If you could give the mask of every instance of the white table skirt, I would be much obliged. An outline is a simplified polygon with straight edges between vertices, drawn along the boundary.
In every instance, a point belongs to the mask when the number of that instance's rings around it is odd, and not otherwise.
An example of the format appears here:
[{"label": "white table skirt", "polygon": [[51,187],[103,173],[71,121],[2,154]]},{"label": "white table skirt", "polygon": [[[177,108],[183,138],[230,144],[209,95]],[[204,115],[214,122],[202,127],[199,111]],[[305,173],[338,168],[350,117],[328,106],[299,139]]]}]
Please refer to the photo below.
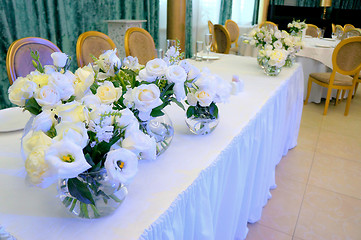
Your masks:
[{"label": "white table skirt", "polygon": [[8,232],[20,239],[186,239],[245,239],[247,232],[247,222],[254,222],[260,220],[262,209],[270,196],[269,189],[275,187],[275,167],[288,150],[296,146],[303,104],[303,74],[301,66],[297,64],[292,69],[283,69],[278,77],[266,77],[258,67],[254,58],[221,55],[222,59],[208,63],[193,62],[196,66],[208,65],[211,71],[229,79],[234,74],[238,74],[245,82],[245,91],[239,95],[232,97],[229,103],[219,105],[221,122],[213,133],[205,136],[195,136],[190,133],[184,123],[184,112],[175,106],[167,109],[175,128],[175,136],[169,149],[154,162],[140,162],[139,171],[129,189],[129,194],[123,204],[113,215],[95,220],[85,220],[73,218],[67,214],[56,197],[55,185],[45,189],[30,187],[25,183],[23,162],[20,157],[20,142],[21,132],[0,133],[0,180],[2,184],[0,203],[0,223]]}]

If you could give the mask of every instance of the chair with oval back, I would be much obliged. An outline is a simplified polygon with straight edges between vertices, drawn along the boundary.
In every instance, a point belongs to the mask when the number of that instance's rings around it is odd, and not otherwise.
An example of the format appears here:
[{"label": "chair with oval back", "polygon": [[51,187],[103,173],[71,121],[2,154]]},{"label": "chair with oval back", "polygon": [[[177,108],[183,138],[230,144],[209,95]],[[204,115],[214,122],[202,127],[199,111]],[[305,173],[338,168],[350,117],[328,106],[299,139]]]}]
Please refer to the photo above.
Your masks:
[{"label": "chair with oval back", "polygon": [[215,24],[214,27],[215,44],[215,48],[217,53],[221,53],[228,54],[231,46],[230,36],[226,28],[219,24]]},{"label": "chair with oval back", "polygon": [[78,38],[76,46],[76,53],[78,66],[81,67],[93,62],[92,56],[99,58],[98,57],[107,50],[115,49],[117,47],[112,40],[106,34],[96,31],[88,31],[81,34]]},{"label": "chair with oval back", "polygon": [[315,38],[319,36],[319,29],[316,25],[312,24],[307,24],[307,27],[305,35],[311,36]]},{"label": "chair with oval back", "polygon": [[345,31],[343,35],[342,35],[340,39],[343,40],[347,38],[357,36],[361,36],[361,30],[356,28],[352,28],[354,29],[349,29]]},{"label": "chair with oval back", "polygon": [[208,22],[208,28],[209,32],[212,36],[212,40],[211,51],[215,51],[215,42],[214,29],[214,25],[209,19]]},{"label": "chair with oval back", "polygon": [[42,38],[36,37],[26,37],[15,41],[11,44],[8,50],[6,58],[6,62],[7,74],[11,85],[15,81],[17,77],[24,77],[30,73],[30,72],[36,70],[32,64],[32,58],[30,52],[31,50],[38,51],[40,57],[39,59],[42,65],[50,65],[54,63],[50,55],[54,52],[62,52],[55,44],[48,40]]},{"label": "chair with oval back", "polygon": [[346,31],[352,29],[356,28],[351,24],[345,24],[343,28],[345,32]]},{"label": "chair with oval back", "polygon": [[[331,94],[332,89],[337,89],[336,100],[339,99],[341,90],[344,91],[349,90],[348,94],[345,112],[344,115],[347,116],[348,114],[352,96],[352,93],[355,88],[357,78],[358,78],[361,68],[361,36],[356,37],[351,37],[341,41],[336,47],[333,52],[332,57],[332,62],[333,68],[332,73],[310,73],[308,81],[308,87],[306,99],[304,104],[307,105],[311,90],[312,84],[313,82],[321,86],[328,88],[324,111],[324,115],[326,116],[330,100]],[[335,101],[336,106],[338,101]],[[352,75],[353,77],[349,76]]]},{"label": "chair with oval back", "polygon": [[144,29],[136,27],[132,27],[127,30],[125,34],[125,40],[124,38],[125,44],[124,42],[126,56],[130,56],[137,57],[140,64],[141,64],[145,65],[148,61],[153,59],[156,57],[156,53],[155,44],[153,38],[150,34],[149,32]]},{"label": "chair with oval back", "polygon": [[259,28],[266,27],[268,29],[278,30],[278,28],[277,24],[274,23],[270,21],[266,21],[262,23],[259,25]]},{"label": "chair with oval back", "polygon": [[237,23],[235,21],[228,19],[227,21],[226,19],[225,27],[229,33],[230,35],[231,45],[234,44],[236,45],[230,49],[230,53],[234,54],[238,54],[239,50],[238,47],[239,31],[239,27]]},{"label": "chair with oval back", "polygon": [[336,25],[335,28],[335,32],[336,36],[338,39],[341,38],[344,32],[344,28],[340,25]]}]

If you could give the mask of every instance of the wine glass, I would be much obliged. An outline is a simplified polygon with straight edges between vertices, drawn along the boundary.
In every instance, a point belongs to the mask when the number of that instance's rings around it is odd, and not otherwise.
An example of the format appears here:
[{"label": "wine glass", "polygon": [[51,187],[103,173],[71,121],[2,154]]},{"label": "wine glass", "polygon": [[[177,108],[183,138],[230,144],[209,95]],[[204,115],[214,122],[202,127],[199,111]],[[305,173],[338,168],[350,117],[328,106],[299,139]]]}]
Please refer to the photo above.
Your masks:
[{"label": "wine glass", "polygon": [[206,48],[207,54],[207,61],[209,61],[209,56],[210,50],[212,43],[212,35],[208,33],[206,34],[205,35],[205,41],[204,43]]}]

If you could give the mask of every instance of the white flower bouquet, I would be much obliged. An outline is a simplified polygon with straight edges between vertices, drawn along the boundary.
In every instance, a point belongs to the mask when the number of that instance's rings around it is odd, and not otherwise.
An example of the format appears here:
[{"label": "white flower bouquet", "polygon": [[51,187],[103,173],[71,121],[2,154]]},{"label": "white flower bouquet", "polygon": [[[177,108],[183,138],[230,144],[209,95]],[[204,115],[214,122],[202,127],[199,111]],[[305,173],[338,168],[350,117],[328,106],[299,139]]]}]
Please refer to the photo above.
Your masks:
[{"label": "white flower bouquet", "polygon": [[293,20],[292,22],[288,24],[289,32],[290,30],[291,35],[298,36],[302,37],[302,32],[307,29],[307,23],[306,25],[305,20],[301,22],[300,20]]},{"label": "white flower bouquet", "polygon": [[[22,141],[22,153],[29,182],[40,187],[47,187],[53,183],[61,180],[60,196],[65,206],[72,212],[79,216],[87,218],[98,217],[108,213],[105,205],[119,205],[126,192],[123,186],[129,184],[137,172],[138,159],[156,159],[156,148],[155,139],[147,135],[140,130],[138,120],[128,108],[119,109],[115,106],[122,95],[122,89],[115,86],[112,82],[105,80],[100,83],[95,80],[100,72],[94,72],[91,65],[77,69],[74,74],[68,70],[69,58],[63,53],[52,53],[54,65],[42,66],[37,53],[32,53],[36,70],[25,77],[19,77],[8,90],[11,102],[23,108],[33,114],[25,129]],[[120,61],[112,55],[113,59],[105,58],[103,68],[109,70],[103,74],[113,75],[112,69]],[[102,172],[100,178],[98,172]]]}]

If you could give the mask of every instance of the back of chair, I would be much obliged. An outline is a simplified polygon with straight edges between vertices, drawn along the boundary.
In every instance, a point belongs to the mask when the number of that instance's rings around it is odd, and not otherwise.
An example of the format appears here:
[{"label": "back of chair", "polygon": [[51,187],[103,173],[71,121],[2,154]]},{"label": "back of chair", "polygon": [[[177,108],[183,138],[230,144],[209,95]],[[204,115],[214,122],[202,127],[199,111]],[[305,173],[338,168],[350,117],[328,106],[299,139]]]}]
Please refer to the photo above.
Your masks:
[{"label": "back of chair", "polygon": [[353,28],[355,29],[350,29],[344,32],[344,34],[342,35],[340,39],[343,40],[347,38],[357,36],[361,36],[361,30],[359,29]]},{"label": "back of chair", "polygon": [[347,31],[356,28],[351,24],[346,24],[345,23],[344,28],[345,33]]},{"label": "back of chair", "polygon": [[61,52],[61,50],[53,43],[45,39],[36,37],[28,37],[26,38],[18,39],[11,44],[8,50],[6,58],[6,64],[7,72],[10,84],[11,84],[15,81],[17,77],[24,77],[30,73],[30,72],[36,70],[32,64],[32,58],[30,52],[31,50],[39,52],[40,57],[39,59],[42,65],[50,65],[54,63],[50,55],[54,52]]},{"label": "back of chair", "polygon": [[228,54],[231,46],[230,36],[226,28],[219,24],[215,24],[214,27],[215,45],[216,51],[217,53],[221,53]]},{"label": "back of chair", "polygon": [[239,30],[238,24],[232,20],[228,19],[230,20],[226,20],[225,27],[228,31],[230,35],[230,38],[231,44],[235,43],[236,47],[238,46]]},{"label": "back of chair", "polygon": [[361,36],[356,37],[351,37],[341,41],[336,47],[333,53],[332,58],[333,70],[345,75],[353,75],[357,74],[355,78],[356,79],[361,69]]},{"label": "back of chair", "polygon": [[314,37],[318,37],[319,35],[319,28],[315,25],[311,24],[307,24],[306,35],[308,35]]},{"label": "back of chair", "polygon": [[98,58],[99,56],[107,50],[115,49],[117,47],[116,46],[112,40],[105,34],[97,31],[89,31],[81,34],[78,38],[76,46],[76,53],[78,66],[81,67],[93,62],[93,60],[91,56],[92,55]]},{"label": "back of chair", "polygon": [[274,31],[278,30],[278,28],[277,24],[274,23],[270,21],[266,21],[262,23],[261,23],[259,27],[261,28],[262,27],[266,27],[268,29],[273,29]]},{"label": "back of chair", "polygon": [[126,56],[130,56],[137,57],[140,64],[141,64],[145,65],[148,61],[153,59],[156,57],[156,53],[155,44],[152,36],[145,30],[141,28],[136,27],[132,27],[127,30],[125,34],[125,42],[124,44],[125,48]]},{"label": "back of chair", "polygon": [[335,33],[337,38],[341,38],[341,36],[342,36],[344,32],[344,28],[340,25],[336,25],[335,28]]}]

